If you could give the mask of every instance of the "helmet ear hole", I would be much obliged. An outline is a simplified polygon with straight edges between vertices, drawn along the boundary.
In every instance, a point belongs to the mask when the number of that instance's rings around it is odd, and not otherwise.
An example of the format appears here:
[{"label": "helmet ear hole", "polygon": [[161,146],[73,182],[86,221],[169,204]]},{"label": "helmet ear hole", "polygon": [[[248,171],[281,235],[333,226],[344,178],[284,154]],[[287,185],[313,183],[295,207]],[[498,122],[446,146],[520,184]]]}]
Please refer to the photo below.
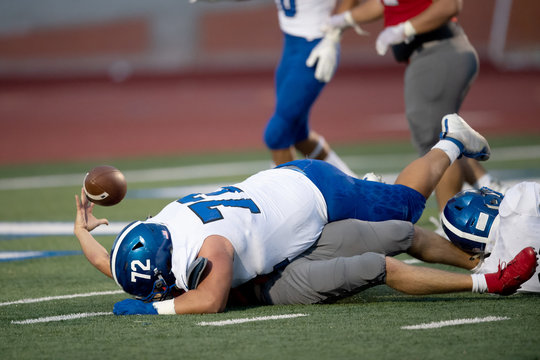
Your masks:
[{"label": "helmet ear hole", "polygon": [[136,250],[144,246],[144,244],[140,241],[138,242],[133,246],[132,250]]}]

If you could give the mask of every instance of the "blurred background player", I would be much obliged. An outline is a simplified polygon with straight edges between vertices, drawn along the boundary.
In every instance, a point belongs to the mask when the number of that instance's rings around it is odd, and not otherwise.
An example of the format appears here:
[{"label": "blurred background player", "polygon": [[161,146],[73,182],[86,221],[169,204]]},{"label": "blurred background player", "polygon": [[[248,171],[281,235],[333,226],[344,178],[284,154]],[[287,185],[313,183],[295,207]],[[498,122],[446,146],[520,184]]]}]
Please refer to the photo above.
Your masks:
[{"label": "blurred background player", "polygon": [[[354,173],[330,147],[323,137],[309,128],[309,118],[310,110],[324,87],[333,77],[339,62],[340,45],[342,29],[328,29],[323,33],[323,26],[334,12],[339,0],[291,0],[289,1],[276,1],[280,28],[283,33],[283,46],[282,55],[275,72],[275,90],[276,100],[274,112],[267,124],[263,135],[265,143],[271,152],[273,165],[278,165],[297,159],[296,152],[299,151],[304,157],[321,160],[328,162],[347,174],[356,177]],[[354,0],[341,0],[338,12],[351,8]],[[356,26],[357,33],[362,33],[360,28]],[[198,0],[191,0],[192,4]]]},{"label": "blurred background player", "polygon": [[[333,16],[328,24],[330,29],[342,29],[359,24],[371,22],[384,17],[384,29],[378,36],[376,42],[377,53],[383,56],[390,47],[397,61],[407,64],[404,77],[404,94],[406,115],[412,135],[412,141],[421,156],[430,150],[437,141],[440,128],[437,119],[449,113],[458,112],[465,97],[478,72],[479,63],[477,54],[458,22],[456,17],[462,8],[462,0],[366,0],[349,11]],[[500,184],[476,161],[472,159],[462,158],[450,167],[435,190],[440,212],[451,197],[462,190],[464,181],[477,188],[487,186],[498,191],[504,191]]]},{"label": "blurred background player", "polygon": [[[349,175],[355,175],[330,147],[323,137],[309,128],[309,113],[315,101],[326,84],[333,77],[339,61],[341,29],[333,29],[323,34],[322,25],[328,21],[336,6],[336,0],[294,0],[289,2],[277,1],[279,24],[284,36],[282,56],[276,70],[275,77],[276,102],[274,113],[268,122],[264,134],[264,140],[271,152],[273,162],[278,165],[295,159],[297,150],[307,158],[325,160]],[[342,1],[340,11],[353,5],[351,0]]]}]

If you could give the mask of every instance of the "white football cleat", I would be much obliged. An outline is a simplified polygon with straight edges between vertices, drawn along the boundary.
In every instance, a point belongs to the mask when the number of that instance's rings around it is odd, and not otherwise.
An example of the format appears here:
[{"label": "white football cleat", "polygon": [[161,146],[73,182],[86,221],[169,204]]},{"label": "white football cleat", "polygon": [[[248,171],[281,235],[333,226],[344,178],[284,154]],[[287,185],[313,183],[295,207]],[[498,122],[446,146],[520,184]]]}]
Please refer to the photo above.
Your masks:
[{"label": "white football cleat", "polygon": [[458,114],[450,114],[443,117],[442,122],[442,131],[440,134],[439,138],[452,141],[459,147],[464,156],[481,161],[485,161],[489,159],[491,151],[488,143],[486,139],[476,131],[469,126]]},{"label": "white football cleat", "polygon": [[363,176],[362,180],[372,181],[382,183],[384,183],[382,176],[378,174],[372,173],[374,172],[370,172],[368,173],[367,173]]}]

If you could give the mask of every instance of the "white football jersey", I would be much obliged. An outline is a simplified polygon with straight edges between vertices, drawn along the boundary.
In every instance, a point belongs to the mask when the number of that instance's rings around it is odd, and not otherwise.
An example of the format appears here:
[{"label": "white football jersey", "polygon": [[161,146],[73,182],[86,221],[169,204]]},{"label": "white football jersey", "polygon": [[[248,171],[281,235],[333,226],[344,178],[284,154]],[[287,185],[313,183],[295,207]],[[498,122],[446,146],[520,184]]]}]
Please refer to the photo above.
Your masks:
[{"label": "white football jersey", "polygon": [[215,192],[207,194],[193,194],[169,204],[157,215],[147,221],[167,225],[172,239],[172,270],[176,278],[177,285],[187,291],[187,273],[189,266],[196,258],[205,239],[211,235],[219,235],[228,239],[235,249],[232,287],[236,287],[258,275],[271,272],[274,266],[287,259],[291,260],[311,246],[318,238],[327,220],[327,208],[323,197],[318,188],[304,175],[297,171],[286,169],[271,169],[256,174],[236,185],[221,188]]},{"label": "white football jersey", "polygon": [[290,35],[301,37],[311,40],[323,37],[322,27],[330,18],[336,5],[336,0],[275,0],[278,11],[278,18],[281,30]]},{"label": "white football jersey", "polygon": [[[499,262],[508,262],[525,247],[532,246],[538,251],[540,247],[540,184],[532,182],[522,182],[512,187],[507,191],[499,208],[499,214],[495,220],[490,231],[486,252],[491,250],[491,254],[484,262],[477,272],[488,273],[497,271]],[[522,285],[519,291],[530,292],[540,292],[539,267],[533,277]]]}]

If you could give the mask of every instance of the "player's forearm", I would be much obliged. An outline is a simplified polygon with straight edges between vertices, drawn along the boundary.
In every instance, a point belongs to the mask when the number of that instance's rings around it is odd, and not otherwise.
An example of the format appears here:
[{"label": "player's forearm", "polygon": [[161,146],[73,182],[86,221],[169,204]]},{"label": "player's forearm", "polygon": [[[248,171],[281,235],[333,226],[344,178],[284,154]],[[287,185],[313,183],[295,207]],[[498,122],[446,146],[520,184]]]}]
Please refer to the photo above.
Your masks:
[{"label": "player's forearm", "polygon": [[228,296],[224,296],[217,294],[202,293],[197,290],[191,290],[179,296],[174,299],[174,308],[176,314],[199,314],[223,312],[225,309]]},{"label": "player's forearm", "polygon": [[417,34],[428,32],[435,29],[448,22],[453,17],[458,15],[462,7],[462,0],[439,0],[434,2],[429,8],[415,17],[409,20],[416,31]]},{"label": "player's forearm", "polygon": [[353,9],[353,8],[359,4],[360,0],[343,0],[337,5],[335,13],[339,14],[345,11]]},{"label": "player's forearm", "polygon": [[79,241],[83,252],[88,261],[101,272],[107,276],[112,278],[110,267],[110,259],[108,251],[85,229],[78,228],[73,231],[75,235]]},{"label": "player's forearm", "polygon": [[384,11],[384,7],[379,0],[368,0],[353,8],[351,11],[352,18],[354,22],[361,25],[362,24],[369,23],[379,19],[383,16]]}]

